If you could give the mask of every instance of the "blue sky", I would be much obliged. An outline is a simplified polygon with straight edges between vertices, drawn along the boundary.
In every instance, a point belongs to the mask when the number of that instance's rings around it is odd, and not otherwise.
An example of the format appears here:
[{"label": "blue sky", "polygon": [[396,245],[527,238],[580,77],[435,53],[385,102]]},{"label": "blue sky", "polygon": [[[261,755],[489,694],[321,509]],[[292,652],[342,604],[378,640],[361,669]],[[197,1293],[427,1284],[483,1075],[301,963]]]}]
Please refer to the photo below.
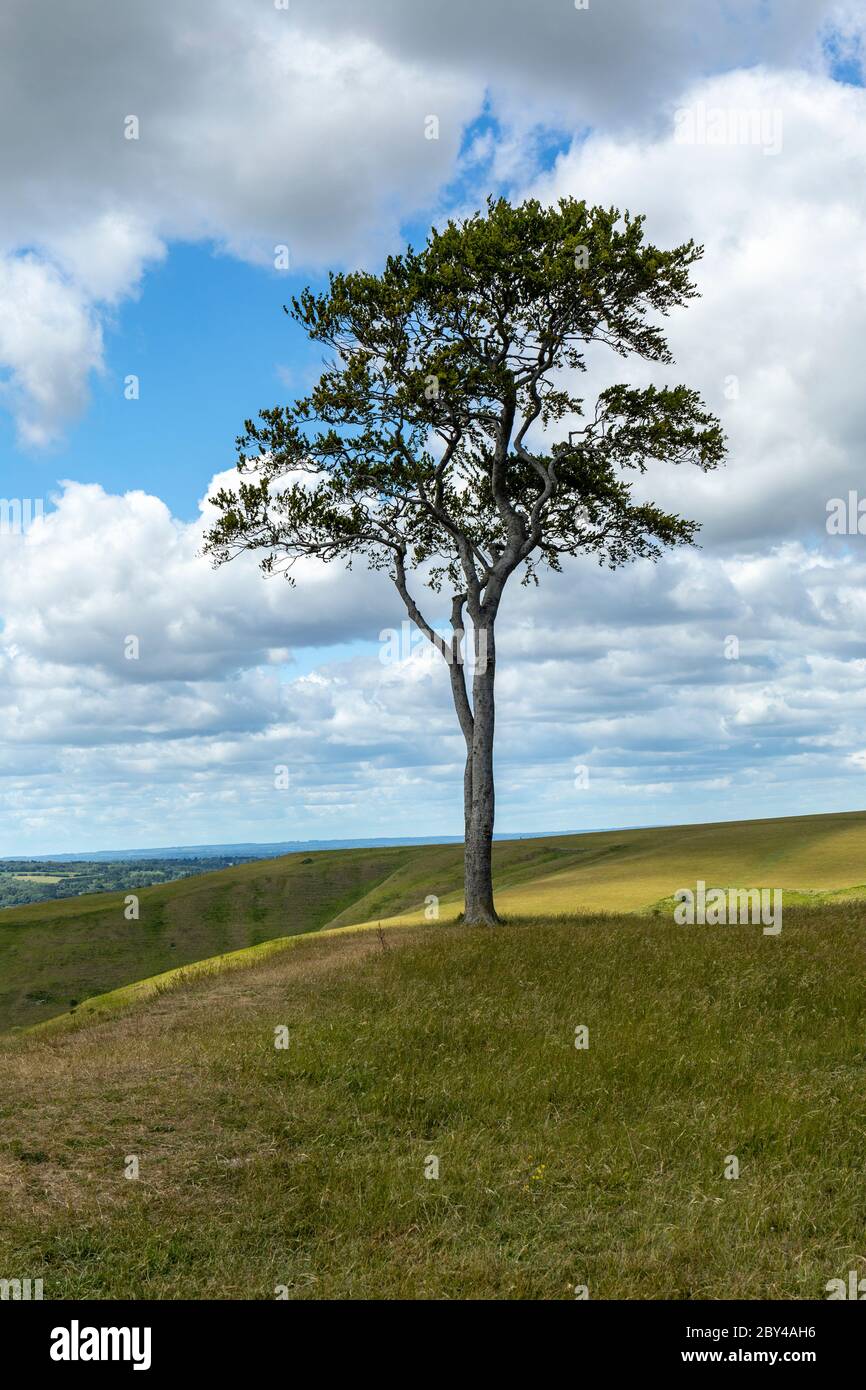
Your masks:
[{"label": "blue sky", "polygon": [[[3,480],[8,496],[29,496],[37,477],[47,495],[61,479],[96,482],[113,492],[139,486],[160,496],[178,518],[193,520],[199,500],[214,474],[234,464],[234,440],[246,418],[307,388],[317,374],[323,355],[283,309],[304,287],[325,288],[327,276],[304,265],[283,270],[248,264],[208,242],[170,244],[164,259],[145,270],[136,293],[105,318],[103,368],[90,379],[88,408],[45,450],[16,448],[14,423],[8,413],[0,416]],[[435,215],[440,222],[469,204],[488,179],[497,192],[512,193],[513,179],[492,179],[494,151],[505,135],[486,95],[482,112],[461,131],[459,161],[476,152],[468,169],[460,167],[439,192]],[[525,135],[535,169],[548,171],[580,134],[538,127]],[[415,215],[399,222],[399,240],[418,245],[425,241],[431,221]],[[139,399],[126,399],[125,380],[131,372],[140,378]],[[384,258],[381,252],[367,259],[368,268],[378,269]],[[346,262],[335,259],[332,269],[341,269]]]},{"label": "blue sky", "polygon": [[[0,535],[0,855],[165,843],[459,833],[461,746],[442,673],[413,654],[396,668],[383,664],[381,633],[406,617],[383,577],[307,572],[295,592],[240,563],[216,574],[200,558],[201,500],[234,463],[234,439],[247,416],[307,389],[321,358],[281,307],[305,284],[323,285],[327,267],[369,266],[494,192],[551,199],[568,194],[646,212],[651,236],[664,245],[693,235],[708,248],[699,276],[703,298],[670,325],[678,370],[722,417],[732,446],[724,476],[653,478],[656,498],[703,521],[704,550],[611,576],[579,561],[540,590],[510,593],[500,636],[499,831],[542,831],[855,808],[863,804],[866,572],[862,537],[827,534],[827,504],[861,486],[864,413],[856,370],[866,322],[866,199],[861,8],[843,3],[707,3],[674,0],[661,11],[627,0],[576,11],[550,0],[535,7],[445,6],[437,16],[378,1],[362,8],[336,0],[279,14],[248,0],[217,0],[206,26],[196,0],[132,9],[97,0],[84,16],[48,0],[11,0],[2,98],[22,135],[0,145],[6,206],[0,221],[0,496],[45,499],[47,517],[24,534]],[[731,137],[690,146],[675,137],[678,110],[724,115],[780,114],[781,150]],[[623,377],[621,363],[593,363],[592,390]],[[290,794],[275,794],[274,766],[291,767]],[[290,245],[292,270],[273,269],[274,246]],[[141,661],[123,658],[127,635],[141,636]],[[127,114],[141,118],[138,142],[122,136]],[[124,399],[127,375],[139,376],[140,399]],[[435,141],[423,134],[431,113],[440,123]]]},{"label": "blue sky", "polygon": [[[138,296],[120,305],[106,326],[104,371],[92,379],[89,406],[54,445],[40,452],[16,448],[13,421],[5,415],[2,438],[4,487],[12,495],[27,496],[37,477],[47,492],[61,479],[96,482],[115,492],[138,486],[159,495],[179,518],[191,519],[212,476],[234,462],[234,439],[248,415],[287,396],[282,369],[303,385],[306,373],[315,370],[318,355],[281,307],[309,278],[295,274],[266,270],[217,253],[209,245],[174,245],[164,261],[145,272]],[[125,399],[124,381],[133,372],[141,380],[138,400]]]}]

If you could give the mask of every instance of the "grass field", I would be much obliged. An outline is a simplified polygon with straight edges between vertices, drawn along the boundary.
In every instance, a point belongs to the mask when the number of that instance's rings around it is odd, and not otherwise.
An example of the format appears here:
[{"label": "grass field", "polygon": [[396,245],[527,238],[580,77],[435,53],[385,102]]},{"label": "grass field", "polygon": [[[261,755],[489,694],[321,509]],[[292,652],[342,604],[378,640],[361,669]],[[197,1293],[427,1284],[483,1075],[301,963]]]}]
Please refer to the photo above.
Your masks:
[{"label": "grass field", "polygon": [[86,895],[0,911],[0,1031],[19,1025],[26,1026],[74,1008],[87,999],[145,977],[213,955],[251,946],[273,938],[319,929],[394,870],[402,851],[372,849],[263,860],[139,890],[139,919],[129,921],[125,915],[126,892]]},{"label": "grass field", "polygon": [[28,874],[26,873],[17,873],[10,876],[16,880],[24,882],[47,883],[56,883],[62,880],[63,875],[51,875],[39,873]]},{"label": "grass field", "polygon": [[[827,1280],[866,1270],[866,1192],[862,1180],[866,1087],[866,907],[850,903],[790,910],[777,938],[753,926],[685,928],[635,914],[511,922],[497,930],[441,925],[307,937],[242,970],[205,975],[95,1022],[5,1040],[0,1091],[0,1275],[44,1279],[45,1298],[293,1298],[572,1299],[579,1284],[594,1298],[822,1298]],[[579,1025],[589,1028],[589,1048],[574,1047]],[[288,1048],[275,1048],[275,1028],[288,1028]],[[723,1176],[732,1154],[740,1163],[738,1179]],[[137,1180],[123,1176],[133,1154],[140,1164]]]},{"label": "grass field", "polygon": [[[114,894],[4,913],[5,958],[19,973],[3,997],[19,1010],[28,971],[52,972],[60,993],[104,980],[116,990],[67,1011],[43,1006],[40,1026],[0,1037],[0,1278],[43,1279],[46,1298],[571,1299],[584,1285],[593,1299],[823,1298],[828,1280],[866,1274],[866,1190],[861,1182],[866,1105],[866,872],[866,814],[854,814],[501,843],[495,847],[502,927],[481,930],[458,923],[459,852],[452,846],[337,852],[250,864],[143,891],[141,921],[125,923]],[[783,931],[770,937],[757,925],[675,927],[670,894],[700,879],[711,885],[786,889]],[[428,894],[441,898],[441,920],[419,923]],[[200,963],[141,979],[180,956]]]},{"label": "grass field", "polygon": [[[251,863],[141,890],[139,920],[124,918],[124,892],[80,897],[0,911],[0,1030],[32,1024],[79,1007],[87,999],[191,962],[289,935],[371,921],[423,923],[425,898],[438,897],[442,922],[453,921],[461,909],[461,848],[453,845],[319,852]],[[650,912],[659,904],[667,915],[672,893],[701,879],[720,886],[779,887],[807,902],[866,898],[866,813],[613,832],[504,842],[494,846],[499,909],[508,916],[570,915],[596,911]]]}]

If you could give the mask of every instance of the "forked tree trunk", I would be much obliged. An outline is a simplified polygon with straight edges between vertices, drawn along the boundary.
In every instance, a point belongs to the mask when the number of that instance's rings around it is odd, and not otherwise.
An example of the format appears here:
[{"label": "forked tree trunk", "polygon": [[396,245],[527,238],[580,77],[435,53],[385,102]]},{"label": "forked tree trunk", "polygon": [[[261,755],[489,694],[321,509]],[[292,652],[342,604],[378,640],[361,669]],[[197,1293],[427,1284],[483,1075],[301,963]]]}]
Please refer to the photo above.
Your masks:
[{"label": "forked tree trunk", "polygon": [[493,622],[475,632],[475,668],[473,678],[473,725],[471,739],[467,738],[467,758],[464,779],[464,807],[465,823],[464,868],[465,922],[492,925],[499,921],[494,905],[492,875],[492,848],[495,804],[493,775],[495,652]]},{"label": "forked tree trunk", "polygon": [[396,584],[412,620],[446,658],[449,667],[454,704],[467,749],[464,778],[464,921],[492,925],[499,921],[494,904],[492,878],[492,849],[494,818],[494,780],[493,776],[495,655],[494,619],[498,603],[489,606],[479,622],[473,621],[474,664],[471,705],[467,691],[463,644],[466,634],[462,617],[467,595],[462,592],[453,596],[451,617],[452,637],[450,645],[437,636],[418,609],[406,586],[402,554],[398,552],[396,559]]}]

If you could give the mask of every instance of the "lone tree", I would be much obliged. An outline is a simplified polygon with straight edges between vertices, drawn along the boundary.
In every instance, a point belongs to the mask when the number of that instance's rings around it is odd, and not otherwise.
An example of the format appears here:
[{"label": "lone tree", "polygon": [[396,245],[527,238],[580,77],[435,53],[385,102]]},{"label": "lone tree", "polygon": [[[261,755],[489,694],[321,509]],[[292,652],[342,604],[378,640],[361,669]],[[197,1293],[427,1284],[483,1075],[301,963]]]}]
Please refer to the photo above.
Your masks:
[{"label": "lone tree", "polygon": [[[643,218],[565,198],[556,207],[489,200],[485,212],[431,233],[425,248],[389,258],[382,274],[331,274],[326,293],[303,292],[286,311],[332,354],[310,396],[260,413],[237,440],[239,484],[215,497],[221,515],[206,537],[205,550],[219,564],[246,550],[265,550],[262,570],[287,574],[298,556],[348,560],[361,554],[372,568],[388,571],[414,623],[445,659],[464,744],[465,920],[496,923],[492,882],[495,625],[506,583],[515,572],[536,583],[540,567],[560,570],[562,556],[588,553],[612,568],[693,541],[699,525],[632,496],[632,484],[651,462],[690,463],[706,471],[718,465],[724,453],[723,431],[688,387],[607,387],[589,404],[576,393],[590,343],[659,364],[672,362],[660,320],[697,294],[688,272],[703,250],[692,241],[666,251],[644,242]],[[437,632],[410,591],[410,570],[432,591],[450,591],[450,631]],[[471,619],[471,644],[464,654],[465,614]]]}]

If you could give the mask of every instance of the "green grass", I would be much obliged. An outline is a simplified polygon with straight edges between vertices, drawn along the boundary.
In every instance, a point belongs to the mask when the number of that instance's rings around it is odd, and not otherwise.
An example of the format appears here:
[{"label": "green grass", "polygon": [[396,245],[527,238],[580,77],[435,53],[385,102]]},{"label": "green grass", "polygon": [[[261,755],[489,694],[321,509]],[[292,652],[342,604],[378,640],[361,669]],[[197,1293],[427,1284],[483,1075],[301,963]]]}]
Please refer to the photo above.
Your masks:
[{"label": "green grass", "polygon": [[[80,1007],[88,999],[208,957],[323,928],[381,921],[423,923],[425,898],[438,896],[442,922],[454,920],[461,908],[461,847],[445,845],[320,852],[243,865],[140,890],[140,920],[124,918],[124,893],[90,895],[0,911],[0,1030],[30,1025]],[[602,910],[648,912],[700,878],[713,886],[781,887],[805,902],[866,897],[866,812],[615,832],[497,843],[494,853],[498,905],[509,916],[577,914]]]},{"label": "green grass", "polygon": [[41,873],[35,873],[31,874],[23,873],[12,873],[7,876],[17,881],[40,883],[54,883],[62,881],[63,875],[52,875]]},{"label": "green grass", "polygon": [[126,892],[88,895],[0,911],[0,1030],[30,1025],[77,1007],[93,996],[126,987],[130,983],[207,957],[256,945],[271,939],[317,930],[392,871],[401,854],[400,850],[372,850],[317,853],[309,864],[302,855],[260,861],[139,890],[139,919],[128,921],[124,914]]},{"label": "green grass", "polygon": [[[866,1079],[866,904],[851,902],[788,909],[778,938],[751,926],[685,928],[638,913],[517,920],[493,930],[445,924],[304,938],[248,957],[245,968],[205,972],[77,1027],[5,1039],[0,1078],[0,1275],[44,1278],[46,1298],[273,1298],[279,1285],[293,1298],[571,1299],[575,1284],[587,1284],[592,1298],[823,1298],[826,1280],[865,1270],[866,1189],[862,1181]],[[274,1028],[290,1028],[289,1050],[274,1049]],[[574,1048],[575,1026],[589,1027],[589,1050]],[[137,1182],[122,1176],[131,1153],[141,1162]],[[439,1157],[439,1180],[423,1177],[429,1154]],[[737,1181],[722,1176],[732,1153],[741,1163]]]}]

